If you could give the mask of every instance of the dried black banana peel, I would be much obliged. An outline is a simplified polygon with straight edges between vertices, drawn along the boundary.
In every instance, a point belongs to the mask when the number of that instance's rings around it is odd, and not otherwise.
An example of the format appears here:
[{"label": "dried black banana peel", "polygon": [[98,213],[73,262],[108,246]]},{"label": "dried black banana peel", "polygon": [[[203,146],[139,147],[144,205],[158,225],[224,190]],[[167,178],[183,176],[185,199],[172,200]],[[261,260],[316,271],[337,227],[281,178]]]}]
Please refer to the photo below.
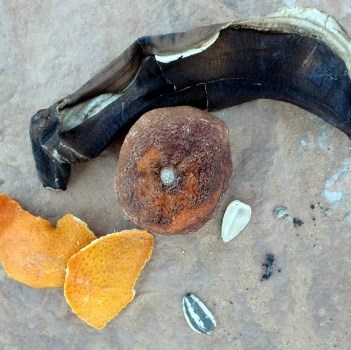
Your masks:
[{"label": "dried black banana peel", "polygon": [[160,107],[188,105],[212,111],[259,98],[266,98],[289,102],[312,112],[351,137],[351,42],[346,32],[332,17],[315,9],[294,9],[281,10],[269,16],[257,19],[244,20],[198,28],[187,32],[138,38],[128,49],[74,93],[60,100],[48,108],[37,112],[31,119],[30,130],[34,158],[42,185],[55,189],[65,189],[70,175],[70,164],[89,160],[99,155],[123,127],[130,125],[145,112]]}]

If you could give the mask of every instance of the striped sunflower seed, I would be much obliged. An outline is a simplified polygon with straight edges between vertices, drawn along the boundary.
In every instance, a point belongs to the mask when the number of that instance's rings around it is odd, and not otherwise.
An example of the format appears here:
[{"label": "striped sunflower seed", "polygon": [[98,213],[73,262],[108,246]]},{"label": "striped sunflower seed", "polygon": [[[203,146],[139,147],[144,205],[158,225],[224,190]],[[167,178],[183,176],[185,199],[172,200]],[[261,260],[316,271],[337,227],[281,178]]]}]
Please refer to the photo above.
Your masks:
[{"label": "striped sunflower seed", "polygon": [[213,315],[202,301],[198,297],[191,293],[187,293],[184,297],[182,303],[183,310],[184,316],[189,326],[196,332],[202,334],[209,334],[213,331],[216,326],[216,322]]}]

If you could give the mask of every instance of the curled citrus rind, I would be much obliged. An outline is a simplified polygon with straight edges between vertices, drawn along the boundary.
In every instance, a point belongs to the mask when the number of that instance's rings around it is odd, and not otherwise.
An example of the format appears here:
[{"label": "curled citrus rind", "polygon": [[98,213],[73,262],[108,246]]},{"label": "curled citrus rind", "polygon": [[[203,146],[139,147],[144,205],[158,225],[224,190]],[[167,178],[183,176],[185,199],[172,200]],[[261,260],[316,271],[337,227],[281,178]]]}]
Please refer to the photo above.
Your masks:
[{"label": "curled citrus rind", "polygon": [[77,316],[93,328],[100,329],[104,328],[108,322],[118,315],[123,308],[134,299],[135,292],[134,287],[141,271],[151,256],[153,248],[154,239],[152,235],[146,231],[138,230],[127,230],[104,236],[92,242],[70,258],[67,265],[67,270],[64,287],[65,296],[68,303]]},{"label": "curled citrus rind", "polygon": [[85,223],[71,214],[67,214],[58,221],[56,228],[52,227],[51,223],[44,219],[37,217],[22,209],[18,203],[5,194],[0,194],[0,260],[4,269],[8,276],[33,288],[63,287],[67,262],[70,257],[97,237],[89,229]]}]

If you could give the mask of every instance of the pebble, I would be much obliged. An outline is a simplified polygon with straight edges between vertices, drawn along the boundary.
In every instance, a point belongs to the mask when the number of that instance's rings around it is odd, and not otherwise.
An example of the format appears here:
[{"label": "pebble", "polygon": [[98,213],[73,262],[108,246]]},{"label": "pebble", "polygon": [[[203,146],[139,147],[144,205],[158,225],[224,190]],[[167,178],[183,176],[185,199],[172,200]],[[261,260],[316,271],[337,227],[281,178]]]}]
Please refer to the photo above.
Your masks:
[{"label": "pebble", "polygon": [[280,206],[282,207],[277,207],[274,211],[274,217],[277,219],[279,219],[287,217],[289,214],[289,213],[286,207]]}]

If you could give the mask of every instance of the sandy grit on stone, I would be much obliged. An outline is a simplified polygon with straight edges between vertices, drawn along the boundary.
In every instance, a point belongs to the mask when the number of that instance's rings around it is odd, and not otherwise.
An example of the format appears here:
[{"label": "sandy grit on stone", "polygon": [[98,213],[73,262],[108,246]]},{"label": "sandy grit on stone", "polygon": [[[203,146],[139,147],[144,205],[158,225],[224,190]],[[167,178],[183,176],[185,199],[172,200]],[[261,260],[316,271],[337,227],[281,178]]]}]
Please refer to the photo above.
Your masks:
[{"label": "sandy grit on stone", "polygon": [[93,328],[100,329],[104,328],[108,322],[118,315],[123,308],[134,299],[135,292],[134,286],[141,271],[151,256],[153,248],[154,239],[152,235],[145,231],[137,230],[127,230],[104,236],[93,242],[71,257],[68,262],[64,290],[66,300],[76,315]]}]

